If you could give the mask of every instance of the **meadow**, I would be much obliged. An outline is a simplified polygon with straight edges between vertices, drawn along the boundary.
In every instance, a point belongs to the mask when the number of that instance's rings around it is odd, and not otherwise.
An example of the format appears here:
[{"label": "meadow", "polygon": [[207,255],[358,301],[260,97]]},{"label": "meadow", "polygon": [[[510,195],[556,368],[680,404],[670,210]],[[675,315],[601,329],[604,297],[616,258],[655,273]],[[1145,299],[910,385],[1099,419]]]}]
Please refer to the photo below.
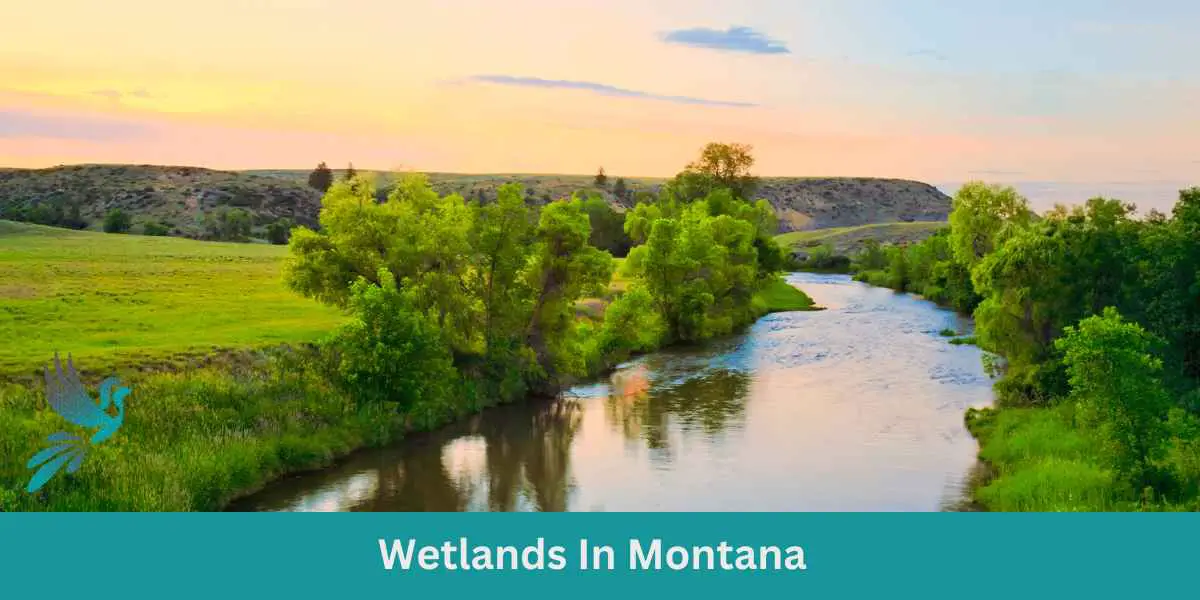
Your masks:
[{"label": "meadow", "polygon": [[55,352],[70,353],[86,371],[103,371],[161,363],[167,364],[229,348],[256,348],[314,341],[345,320],[338,311],[289,291],[282,282],[279,268],[288,248],[263,244],[201,242],[177,238],[106,234],[0,221],[0,340],[0,377],[16,378],[35,374]]}]

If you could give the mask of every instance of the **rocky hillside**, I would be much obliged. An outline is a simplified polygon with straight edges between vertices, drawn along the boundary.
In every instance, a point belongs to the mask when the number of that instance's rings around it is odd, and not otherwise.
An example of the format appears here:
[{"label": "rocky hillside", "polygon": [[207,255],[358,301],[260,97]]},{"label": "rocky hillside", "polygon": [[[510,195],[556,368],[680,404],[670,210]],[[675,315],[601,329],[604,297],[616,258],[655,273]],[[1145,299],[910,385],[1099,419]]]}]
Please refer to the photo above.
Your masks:
[{"label": "rocky hillside", "polygon": [[932,185],[908,180],[865,178],[763,178],[757,196],[770,200],[779,214],[782,232],[852,226],[876,223],[926,221],[946,221],[951,207],[951,199]]},{"label": "rocky hillside", "polygon": [[[0,218],[98,229],[106,212],[117,207],[133,215],[135,234],[148,222],[167,224],[173,236],[203,237],[205,216],[234,208],[244,209],[252,215],[257,236],[267,224],[286,217],[300,224],[314,225],[320,204],[319,194],[306,185],[308,170],[229,172],[190,167],[112,165],[77,165],[35,170],[0,170]],[[781,232],[785,232],[890,222],[945,221],[950,208],[950,199],[931,185],[913,181],[864,178],[763,178],[757,195],[770,201],[780,214]],[[591,176],[563,175],[479,175],[430,173],[431,182],[440,193],[458,193],[470,199],[494,198],[496,188],[507,182],[522,182],[532,203],[541,203],[568,195],[581,188],[596,190]],[[655,191],[665,180],[656,178],[625,178],[630,193],[620,198],[612,192],[618,175],[611,173],[606,187],[602,191],[614,205],[629,207],[635,191]],[[394,179],[394,174],[376,174],[381,188]]]},{"label": "rocky hillside", "polygon": [[110,209],[121,209],[133,216],[133,232],[139,232],[146,222],[167,224],[171,235],[197,237],[204,235],[204,216],[237,207],[252,214],[255,227],[260,227],[285,217],[299,223],[313,225],[320,205],[320,194],[307,186],[289,179],[256,174],[184,167],[131,165],[77,165],[34,170],[0,170],[0,218],[74,227],[97,229]]}]

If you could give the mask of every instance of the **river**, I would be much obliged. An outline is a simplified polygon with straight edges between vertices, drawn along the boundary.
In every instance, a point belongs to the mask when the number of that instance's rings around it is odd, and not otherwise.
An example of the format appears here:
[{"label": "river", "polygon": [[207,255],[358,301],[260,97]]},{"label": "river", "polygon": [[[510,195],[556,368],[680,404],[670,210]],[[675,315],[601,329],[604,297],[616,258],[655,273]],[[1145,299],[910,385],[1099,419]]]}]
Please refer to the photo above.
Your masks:
[{"label": "river", "polygon": [[574,387],[556,399],[495,408],[435,432],[412,436],[394,447],[359,452],[329,469],[284,479],[232,505],[232,510],[359,511],[949,511],[961,507],[978,446],[962,424],[966,408],[989,405],[993,396],[976,347],[952,345],[938,333],[946,327],[969,333],[970,321],[918,298],[854,282],[845,276],[798,273],[787,277],[828,310],[769,314],[743,333],[692,348],[663,350],[631,361],[600,381]]}]

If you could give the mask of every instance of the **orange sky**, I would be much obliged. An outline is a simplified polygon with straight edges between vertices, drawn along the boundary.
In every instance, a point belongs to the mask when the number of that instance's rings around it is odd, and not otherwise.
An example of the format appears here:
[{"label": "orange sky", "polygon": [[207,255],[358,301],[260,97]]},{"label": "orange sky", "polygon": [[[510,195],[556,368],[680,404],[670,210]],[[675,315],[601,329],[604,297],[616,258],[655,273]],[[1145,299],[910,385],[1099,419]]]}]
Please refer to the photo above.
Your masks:
[{"label": "orange sky", "polygon": [[[44,0],[9,7],[0,49],[0,165],[33,167],[82,162],[174,163],[226,168],[307,168],[322,160],[337,166],[471,172],[593,172],[600,164],[616,175],[672,175],[708,140],[737,141],[754,145],[760,174],[893,176],[945,181],[969,179],[1186,180],[1200,173],[1199,84],[1195,65],[1163,59],[1197,47],[1192,36],[1171,37],[1169,28],[1119,32],[1125,44],[1146,44],[1109,60],[1099,53],[1112,43],[1102,22],[1053,21],[1058,15],[1029,13],[1031,21],[1076,37],[1070,45],[994,51],[964,27],[990,18],[992,39],[1045,45],[1026,22],[1010,20],[1022,7],[995,16],[940,10],[936,3],[913,1],[904,12],[895,4],[772,1],[555,1],[213,0],[198,2],[150,0]],[[718,40],[712,44],[672,41],[669,32],[703,27],[719,33],[742,24],[776,46],[747,51],[746,40]],[[1172,19],[1186,25],[1196,12],[1186,8]]]}]

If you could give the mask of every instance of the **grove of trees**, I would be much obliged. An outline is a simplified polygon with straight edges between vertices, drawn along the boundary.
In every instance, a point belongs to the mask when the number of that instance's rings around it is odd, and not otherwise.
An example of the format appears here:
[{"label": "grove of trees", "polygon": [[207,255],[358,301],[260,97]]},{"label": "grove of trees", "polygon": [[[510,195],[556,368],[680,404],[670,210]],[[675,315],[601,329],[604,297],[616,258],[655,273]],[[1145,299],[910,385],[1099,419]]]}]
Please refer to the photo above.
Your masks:
[{"label": "grove of trees", "polygon": [[[1182,191],[1170,216],[1153,212],[1145,218],[1136,218],[1132,204],[1099,197],[1072,208],[1060,207],[1038,216],[1014,189],[975,182],[964,186],[954,197],[949,228],[920,243],[904,247],[871,245],[855,258],[858,279],[918,294],[975,316],[978,345],[998,358],[999,377],[996,388],[1000,411],[1045,410],[1057,415],[1064,428],[1095,445],[1100,474],[1115,501],[1141,501],[1146,507],[1196,504],[1200,485],[1200,348],[1200,187]],[[1042,466],[1065,482],[1067,469]],[[1031,435],[1030,430],[1008,435]]]},{"label": "grove of trees", "polygon": [[[752,204],[744,199],[752,188],[727,189],[720,184],[728,174],[701,161],[681,174],[656,197],[648,196],[625,216],[613,210],[597,192],[584,192],[537,207],[517,182],[501,186],[494,201],[467,200],[456,194],[438,196],[424,175],[402,175],[381,204],[371,181],[360,178],[334,182],[322,200],[318,230],[294,228],[284,280],[296,291],[347,310],[355,318],[323,344],[322,360],[333,379],[365,403],[389,402],[420,423],[432,423],[488,404],[554,390],[570,379],[597,373],[632,354],[668,343],[694,341],[735,330],[765,312],[755,293],[778,277],[783,255],[773,241],[774,216],[766,202]],[[622,294],[608,289],[616,266],[613,255],[630,252],[625,267],[631,282]],[[584,298],[610,298],[602,319],[578,315],[575,305]],[[712,179],[710,191],[697,199],[678,195],[682,179]],[[748,178],[749,161],[743,161],[734,176]]]}]

